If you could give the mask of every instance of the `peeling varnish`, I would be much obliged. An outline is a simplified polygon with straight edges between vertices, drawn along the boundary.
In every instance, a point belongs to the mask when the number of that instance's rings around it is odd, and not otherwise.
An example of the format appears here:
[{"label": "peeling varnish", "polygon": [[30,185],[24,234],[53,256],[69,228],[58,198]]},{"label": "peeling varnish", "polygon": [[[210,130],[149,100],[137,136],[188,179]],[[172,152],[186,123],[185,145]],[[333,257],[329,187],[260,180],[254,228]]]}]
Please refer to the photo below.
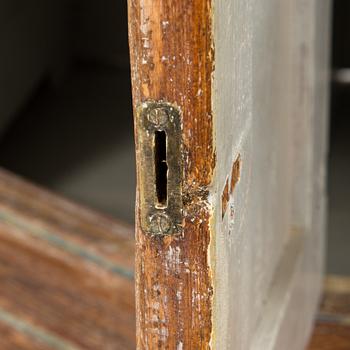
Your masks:
[{"label": "peeling varnish", "polygon": [[230,193],[232,195],[235,189],[236,185],[239,181],[240,180],[241,168],[241,156],[239,153],[235,161],[232,166],[231,174],[231,178]]},{"label": "peeling varnish", "polygon": [[[239,153],[235,161],[234,161],[231,169],[231,173],[229,177],[227,177],[224,188],[222,192],[221,199],[221,205],[222,219],[223,219],[227,210],[229,202],[233,196],[235,188],[240,179],[241,167],[241,157]],[[234,213],[234,208],[232,203],[231,202],[230,209],[230,217],[233,217]]]},{"label": "peeling varnish", "polygon": [[137,296],[138,349],[209,349],[211,335],[212,291],[212,279],[209,263],[209,249],[211,229],[210,221],[214,213],[208,199],[215,165],[215,156],[213,142],[211,84],[214,56],[211,31],[211,1],[194,0],[190,2],[183,0],[176,1],[164,0],[129,0],[130,32],[134,105],[149,99],[156,100],[165,100],[178,105],[184,113],[184,197],[184,233],[179,237],[153,238],[147,237],[138,227],[137,232],[136,272]]},{"label": "peeling varnish", "polygon": [[223,218],[226,212],[228,204],[230,198],[229,183],[229,178],[227,178],[225,184],[224,189],[221,196],[221,206],[222,218]]}]

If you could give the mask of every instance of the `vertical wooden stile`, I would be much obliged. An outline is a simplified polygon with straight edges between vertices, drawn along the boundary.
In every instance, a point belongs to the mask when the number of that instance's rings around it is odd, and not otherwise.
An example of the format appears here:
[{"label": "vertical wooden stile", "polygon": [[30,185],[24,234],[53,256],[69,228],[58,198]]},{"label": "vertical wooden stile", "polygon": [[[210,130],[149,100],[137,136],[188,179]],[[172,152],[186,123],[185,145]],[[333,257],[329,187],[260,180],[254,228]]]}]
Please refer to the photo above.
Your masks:
[{"label": "vertical wooden stile", "polygon": [[[212,39],[212,14],[211,1],[195,0],[191,1],[179,0],[129,0],[129,31],[135,124],[138,183],[136,214],[136,294],[137,316],[137,349],[208,349],[211,337],[212,289],[211,273],[208,258],[210,239],[210,225],[211,209],[208,201],[209,187],[211,183],[215,161],[213,142],[213,129],[211,96],[214,53]],[[147,164],[140,122],[143,107],[151,103],[169,104],[179,111],[181,132],[177,136],[181,144],[181,151],[176,156],[176,160],[182,164],[180,177],[181,183],[181,205],[182,221],[176,231],[169,234],[146,232],[141,223],[141,218],[145,216],[141,203],[144,192],[152,191],[154,184],[143,176],[143,171]],[[170,187],[167,194],[170,201],[173,193]],[[168,175],[170,181],[173,174],[169,168]]]}]

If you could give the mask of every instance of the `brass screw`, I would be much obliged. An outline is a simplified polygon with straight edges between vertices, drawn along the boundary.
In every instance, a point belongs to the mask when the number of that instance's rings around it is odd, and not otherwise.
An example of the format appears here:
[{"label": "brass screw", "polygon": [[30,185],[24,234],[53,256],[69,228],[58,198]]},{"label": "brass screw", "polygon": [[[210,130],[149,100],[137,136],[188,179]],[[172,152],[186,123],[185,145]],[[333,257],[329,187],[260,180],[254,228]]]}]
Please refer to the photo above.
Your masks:
[{"label": "brass screw", "polygon": [[157,235],[161,235],[165,234],[169,232],[172,226],[172,224],[171,220],[167,214],[163,213],[156,213],[150,217],[150,227],[151,233]]},{"label": "brass screw", "polygon": [[154,108],[150,110],[147,116],[148,120],[156,126],[161,126],[168,122],[168,112],[163,108],[157,107],[159,108]]}]

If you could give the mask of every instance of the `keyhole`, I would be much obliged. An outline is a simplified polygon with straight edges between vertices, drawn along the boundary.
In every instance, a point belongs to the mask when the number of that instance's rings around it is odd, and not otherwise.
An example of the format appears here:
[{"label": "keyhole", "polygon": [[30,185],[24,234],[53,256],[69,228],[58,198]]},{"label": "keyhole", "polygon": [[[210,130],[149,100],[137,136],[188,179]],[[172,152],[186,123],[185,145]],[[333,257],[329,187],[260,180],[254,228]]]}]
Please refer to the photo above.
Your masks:
[{"label": "keyhole", "polygon": [[154,148],[155,170],[156,180],[155,182],[157,202],[156,207],[159,208],[165,208],[167,205],[167,181],[168,173],[166,141],[167,136],[165,131],[160,131],[156,130],[154,138]]}]

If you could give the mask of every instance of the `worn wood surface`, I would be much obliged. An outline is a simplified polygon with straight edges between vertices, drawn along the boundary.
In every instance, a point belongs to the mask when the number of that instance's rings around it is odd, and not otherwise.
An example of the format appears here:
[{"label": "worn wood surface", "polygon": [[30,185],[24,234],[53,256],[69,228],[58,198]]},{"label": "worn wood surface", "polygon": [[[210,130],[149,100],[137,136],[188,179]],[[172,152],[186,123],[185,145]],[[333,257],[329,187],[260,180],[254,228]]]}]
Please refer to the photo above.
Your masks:
[{"label": "worn wood surface", "polygon": [[[129,0],[129,26],[134,109],[147,100],[164,101],[177,105],[182,113],[183,164],[184,232],[180,237],[151,237],[141,230],[137,220],[136,277],[137,324],[138,348],[231,349],[280,349],[293,338],[291,349],[303,349],[310,331],[320,292],[325,220],[325,172],[327,120],[327,82],[329,2],[300,0],[283,2],[272,0],[257,3],[249,0],[225,1],[212,1]],[[136,123],[136,155],[141,160],[142,147]],[[296,318],[295,308],[303,312],[303,323]],[[234,191],[229,192],[230,182],[235,183]],[[143,185],[138,174],[138,186]],[[233,164],[239,158],[239,167]]]},{"label": "worn wood surface", "polygon": [[0,350],[41,349],[135,349],[135,320],[133,271],[134,251],[133,228],[95,213],[33,186],[4,171],[0,171]]},{"label": "worn wood surface", "polygon": [[[211,81],[213,68],[214,53],[212,44],[211,1],[129,0],[129,30],[134,108],[138,107],[142,101],[161,100],[177,105],[182,114],[183,167],[184,230],[182,235],[174,237],[152,238],[143,232],[137,219],[136,238],[137,242],[136,255],[137,349],[208,349],[211,335],[212,284],[208,255],[210,239],[210,206],[208,202],[208,188],[211,184],[215,158],[213,144],[211,93],[212,89]],[[138,142],[138,131],[136,126],[136,153],[138,158],[143,147]],[[138,187],[141,180],[138,175]],[[139,208],[137,203],[137,216]]]}]

